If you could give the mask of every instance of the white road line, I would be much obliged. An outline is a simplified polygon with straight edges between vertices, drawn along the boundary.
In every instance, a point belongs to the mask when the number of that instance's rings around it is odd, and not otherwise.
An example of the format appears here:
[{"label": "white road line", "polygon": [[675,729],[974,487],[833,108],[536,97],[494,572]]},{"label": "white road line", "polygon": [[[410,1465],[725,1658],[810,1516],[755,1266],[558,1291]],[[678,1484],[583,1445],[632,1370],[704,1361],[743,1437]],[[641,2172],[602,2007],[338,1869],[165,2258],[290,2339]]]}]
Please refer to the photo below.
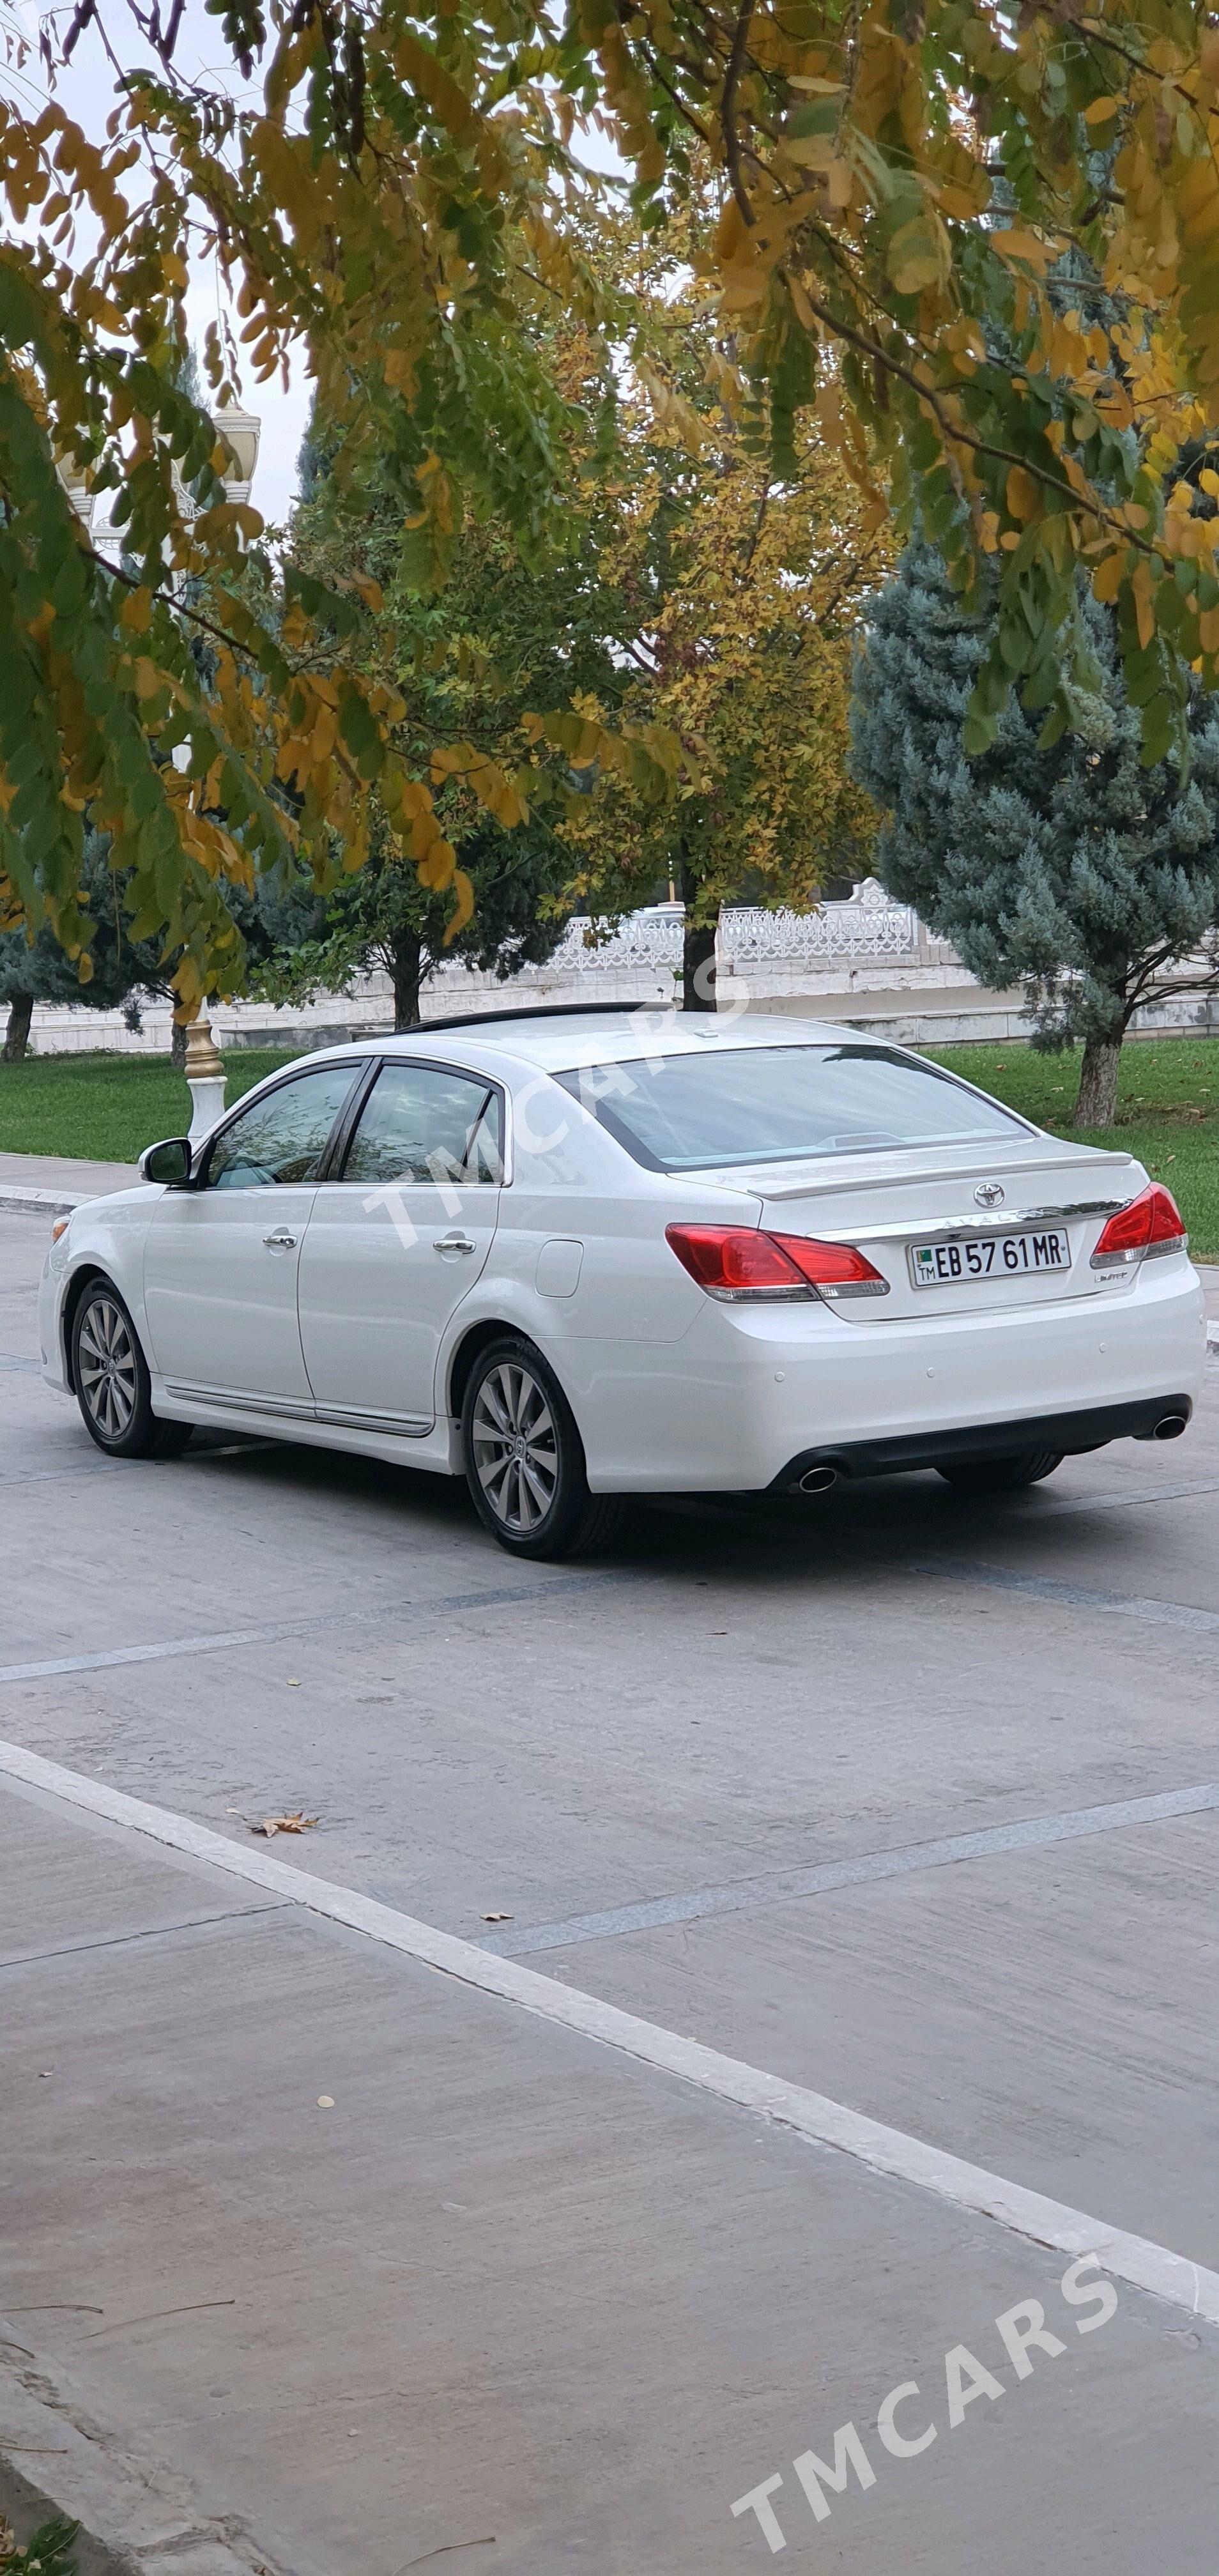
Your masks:
[{"label": "white road line", "polygon": [[486,1936],[477,1946],[497,1954],[518,1957],[635,1932],[740,1912],[760,1912],[798,1900],[894,1877],[1069,1841],[1219,1809],[1219,1784],[1211,1783],[1081,1810],[1046,1814],[917,1844],[820,1862],[563,1919]]},{"label": "white road line", "polygon": [[0,1774],[199,1859],[515,2007],[666,2073],[819,2144],[846,2154],[874,2172],[915,2186],[965,2211],[990,2218],[1021,2237],[1071,2256],[1092,2253],[1109,2273],[1183,2311],[1219,2326],[1219,2275],[1167,2249],[979,2168],[800,2085],[792,2084],[415,1919],[396,1909],[234,1843],[203,1826],[60,1766],[18,1745],[0,1740]]},{"label": "white road line", "polygon": [[907,1566],[906,1571],[917,1576],[933,1575],[938,1580],[1013,1592],[1052,1603],[1154,1624],[1208,1633],[1219,1630],[1219,1612],[1158,1597],[1130,1596],[983,1563],[945,1558]]},{"label": "white road line", "polygon": [[328,1613],[305,1614],[231,1631],[189,1636],[148,1644],[24,1662],[0,1667],[0,1684],[73,1675],[181,1657],[228,1651],[244,1646],[378,1623],[406,1622],[495,1608],[513,1608],[565,1600],[569,1593],[613,1583],[611,1572],[567,1573],[560,1579],[462,1593],[392,1600]]}]

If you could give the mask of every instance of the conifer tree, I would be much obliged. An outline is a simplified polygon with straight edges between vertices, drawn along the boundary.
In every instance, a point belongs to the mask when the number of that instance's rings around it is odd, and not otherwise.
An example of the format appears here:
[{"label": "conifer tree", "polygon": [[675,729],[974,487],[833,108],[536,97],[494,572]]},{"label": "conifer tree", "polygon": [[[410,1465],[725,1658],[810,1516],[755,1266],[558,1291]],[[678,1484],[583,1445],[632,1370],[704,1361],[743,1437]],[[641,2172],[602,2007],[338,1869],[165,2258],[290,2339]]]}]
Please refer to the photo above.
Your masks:
[{"label": "conifer tree", "polygon": [[1113,615],[1080,586],[1079,608],[1093,665],[1087,684],[1073,699],[1073,727],[1048,748],[1039,741],[1044,719],[1011,698],[990,748],[967,758],[961,737],[974,680],[994,641],[994,613],[969,614],[949,585],[943,561],[930,545],[916,544],[872,604],[855,668],[852,733],[854,775],[888,814],[872,862],[884,885],[955,946],[964,963],[990,988],[1022,984],[1038,1044],[1051,1049],[1084,1042],[1075,1124],[1094,1129],[1113,1122],[1121,1045],[1134,1012],[1164,995],[1219,990],[1219,705],[1187,673],[1188,773],[1171,756],[1146,768],[1140,760],[1140,719],[1124,683]]}]

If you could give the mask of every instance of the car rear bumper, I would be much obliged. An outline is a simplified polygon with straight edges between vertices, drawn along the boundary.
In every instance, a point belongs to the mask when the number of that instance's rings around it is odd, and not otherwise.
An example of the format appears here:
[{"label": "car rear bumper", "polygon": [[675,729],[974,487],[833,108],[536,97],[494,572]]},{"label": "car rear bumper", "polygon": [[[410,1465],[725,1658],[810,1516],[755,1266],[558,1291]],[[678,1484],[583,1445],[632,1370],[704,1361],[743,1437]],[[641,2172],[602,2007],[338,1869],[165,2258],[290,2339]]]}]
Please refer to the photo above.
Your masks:
[{"label": "car rear bumper", "polygon": [[690,1330],[641,1373],[639,1351],[624,1344],[568,1345],[563,1369],[585,1440],[590,1484],[597,1491],[742,1491],[770,1489],[820,1460],[859,1476],[1033,1447],[1083,1451],[1115,1438],[1150,1436],[1164,1414],[1191,1412],[1201,1390],[1207,1354],[1202,1287],[1184,1255],[1154,1265],[1120,1288],[1012,1308],[855,1323],[823,1305],[727,1305],[708,1300]]},{"label": "car rear bumper", "polygon": [[774,1480],[775,1490],[798,1490],[807,1478],[822,1486],[822,1471],[846,1478],[862,1478],[1008,1456],[1023,1450],[1053,1451],[1063,1455],[1086,1453],[1116,1439],[1167,1440],[1178,1437],[1187,1428],[1193,1409],[1189,1395],[1177,1394],[1134,1402],[946,1429],[931,1429],[895,1437],[816,1446],[793,1457]]}]

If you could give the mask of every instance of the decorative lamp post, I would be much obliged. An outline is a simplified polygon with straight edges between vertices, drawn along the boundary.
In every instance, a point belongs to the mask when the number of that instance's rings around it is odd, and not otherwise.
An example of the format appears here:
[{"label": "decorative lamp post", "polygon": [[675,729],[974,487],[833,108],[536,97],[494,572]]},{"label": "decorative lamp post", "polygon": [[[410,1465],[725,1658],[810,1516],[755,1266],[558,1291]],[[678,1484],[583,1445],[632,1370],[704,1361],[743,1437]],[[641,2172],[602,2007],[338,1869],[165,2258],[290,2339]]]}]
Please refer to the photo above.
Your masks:
[{"label": "decorative lamp post", "polygon": [[61,461],[57,465],[57,472],[87,539],[91,538],[96,499],[81,470],[73,463]]},{"label": "decorative lamp post", "polygon": [[261,422],[258,417],[230,403],[221,406],[213,416],[214,425],[231,452],[234,469],[221,476],[228,501],[240,503],[248,501],[259,452]]},{"label": "decorative lamp post", "polygon": [[209,1020],[201,1014],[188,1026],[186,1041],[186,1076],[192,1099],[192,1115],[188,1133],[192,1148],[197,1147],[222,1115],[225,1106],[226,1080],[221,1056],[214,1042]]},{"label": "decorative lamp post", "polygon": [[[189,1138],[193,1148],[199,1145],[222,1114],[225,1106],[226,1080],[222,1058],[214,1040],[209,1019],[202,1007],[186,1031],[186,1076],[193,1104]],[[259,453],[261,419],[231,403],[222,406],[213,416],[214,424],[230,451],[233,469],[221,476],[228,501],[242,504],[248,500]]]}]

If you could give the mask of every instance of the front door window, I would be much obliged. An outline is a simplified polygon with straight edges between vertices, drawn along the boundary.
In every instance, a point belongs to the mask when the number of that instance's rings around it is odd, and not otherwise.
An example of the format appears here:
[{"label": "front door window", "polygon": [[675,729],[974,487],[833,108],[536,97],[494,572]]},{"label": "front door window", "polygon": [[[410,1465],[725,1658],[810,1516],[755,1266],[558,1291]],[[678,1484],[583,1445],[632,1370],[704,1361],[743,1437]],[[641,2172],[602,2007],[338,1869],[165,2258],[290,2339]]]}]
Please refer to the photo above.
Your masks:
[{"label": "front door window", "polygon": [[355,1069],[351,1064],[323,1067],[288,1081],[250,1105],[217,1136],[209,1156],[204,1185],[208,1189],[230,1190],[271,1185],[297,1185],[315,1180],[336,1119],[352,1087]]}]

